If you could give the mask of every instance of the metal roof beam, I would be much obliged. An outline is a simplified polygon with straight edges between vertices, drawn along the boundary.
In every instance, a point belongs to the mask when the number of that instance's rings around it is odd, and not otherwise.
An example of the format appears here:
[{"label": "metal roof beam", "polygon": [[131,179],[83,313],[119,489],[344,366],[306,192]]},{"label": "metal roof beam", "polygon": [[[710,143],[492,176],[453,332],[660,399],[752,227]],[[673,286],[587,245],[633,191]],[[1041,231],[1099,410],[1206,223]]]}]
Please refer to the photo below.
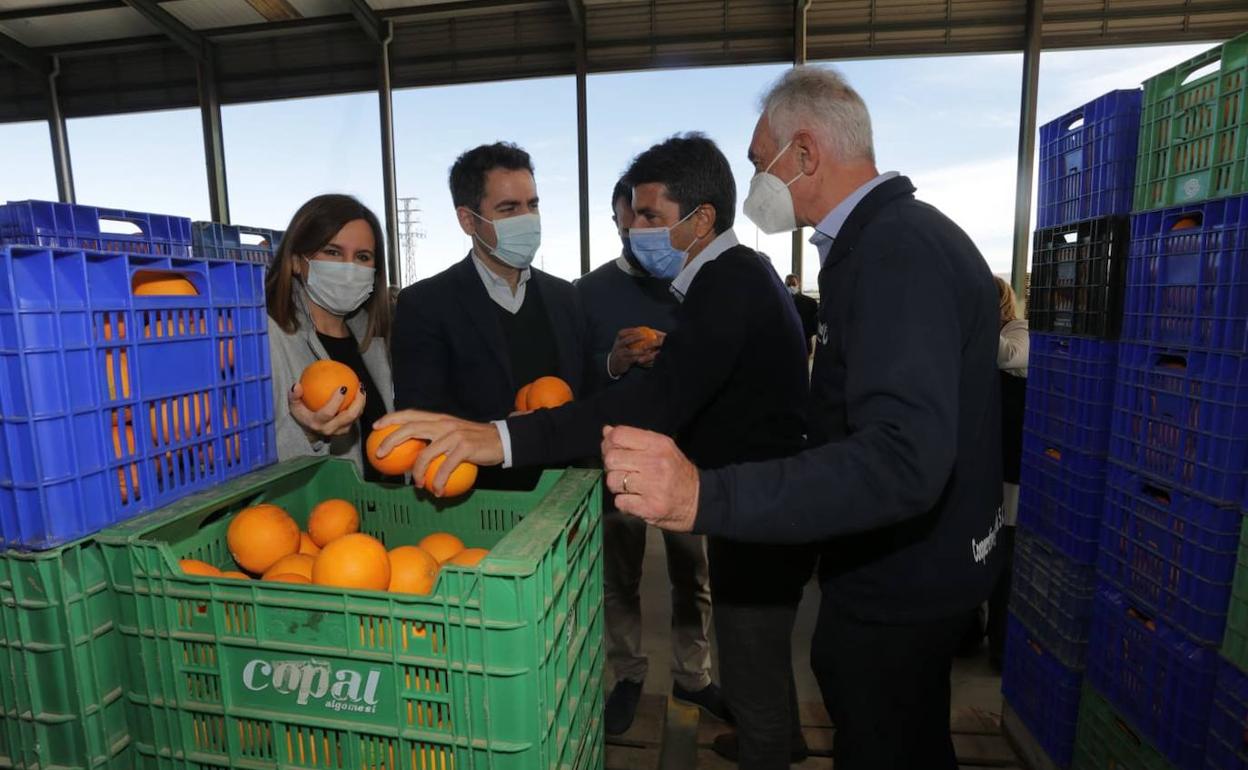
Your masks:
[{"label": "metal roof beam", "polygon": [[374,43],[381,44],[386,43],[386,25],[377,15],[365,0],[345,0],[349,10],[360,26]]},{"label": "metal roof beam", "polygon": [[45,77],[51,74],[53,67],[50,57],[34,49],[30,48],[0,31],[0,58],[7,59],[35,75]]},{"label": "metal roof beam", "polygon": [[567,0],[568,8],[572,18],[573,24],[580,29],[585,29],[585,8],[583,0]]},{"label": "metal roof beam", "polygon": [[88,1],[49,6],[41,6],[4,11],[0,11],[0,21],[19,20],[48,17],[69,14],[113,9],[126,7],[122,0],[86,0]]},{"label": "metal roof beam", "polygon": [[157,0],[123,0],[125,4],[140,14],[188,54],[198,62],[208,61],[211,57],[211,50],[206,38],[192,30],[171,14],[160,7]]}]

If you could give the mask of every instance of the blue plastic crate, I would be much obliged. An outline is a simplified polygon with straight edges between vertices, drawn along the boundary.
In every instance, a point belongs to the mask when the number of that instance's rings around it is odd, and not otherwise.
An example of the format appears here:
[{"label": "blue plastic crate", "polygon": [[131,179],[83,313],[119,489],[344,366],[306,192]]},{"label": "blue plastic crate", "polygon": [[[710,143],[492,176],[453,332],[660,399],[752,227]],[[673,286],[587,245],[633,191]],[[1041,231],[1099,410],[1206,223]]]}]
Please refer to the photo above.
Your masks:
[{"label": "blue plastic crate", "polygon": [[193,253],[197,256],[211,260],[224,259],[269,265],[280,244],[284,232],[271,229],[197,221],[193,223]]},{"label": "blue plastic crate", "polygon": [[1248,770],[1248,675],[1226,660],[1221,660],[1216,677],[1206,750],[1206,770]]},{"label": "blue plastic crate", "polygon": [[1002,691],[1006,699],[1029,729],[1044,750],[1057,765],[1065,767],[1071,763],[1076,732],[1082,674],[1065,666],[1011,613],[1008,618],[1002,676]]},{"label": "blue plastic crate", "polygon": [[1248,244],[1248,196],[1240,196],[1187,206],[1142,213],[1132,217],[1124,306],[1123,339],[1139,342],[1165,344],[1248,354]]},{"label": "blue plastic crate", "polygon": [[[264,267],[256,264],[19,246],[0,247],[0,547],[39,549],[53,547],[275,461],[274,412],[264,296]],[[168,271],[185,277],[199,293],[193,296],[133,296],[133,274],[142,271]]]},{"label": "blue plastic crate", "polygon": [[1217,661],[1216,651],[1200,646],[1111,586],[1102,583],[1095,594],[1087,674],[1089,682],[1162,753],[1183,770],[1203,768],[1204,748]]},{"label": "blue plastic crate", "polygon": [[[177,257],[186,257],[191,255],[191,223],[190,218],[64,203],[37,201],[22,201],[0,206],[0,244],[20,244],[111,252]],[[130,232],[111,232],[110,223],[122,226]]]},{"label": "blue plastic crate", "polygon": [[1077,451],[1046,440],[1024,429],[1018,525],[1045,538],[1077,564],[1087,565],[1095,563],[1103,501],[1106,466],[1105,457]]},{"label": "blue plastic crate", "polygon": [[1112,91],[1040,127],[1039,170],[1037,217],[1038,227],[1047,228],[1098,217],[1128,214],[1132,209],[1142,97],[1142,89]]},{"label": "blue plastic crate", "polygon": [[1216,645],[1223,639],[1241,529],[1241,514],[1237,506],[1219,507],[1174,487],[1163,486],[1127,468],[1111,463],[1108,480],[1098,563],[1099,573],[1153,614],[1200,642]]},{"label": "blue plastic crate", "polygon": [[1113,381],[1118,352],[1118,342],[1033,333],[1030,337],[1030,348],[1024,426],[1034,434],[1058,445],[1093,454],[1105,454],[1108,447],[1114,390]]},{"label": "blue plastic crate", "polygon": [[1216,503],[1239,503],[1244,493],[1245,474],[1248,469],[1248,356],[1188,349],[1123,343],[1120,354],[1110,445],[1111,458],[1168,484],[1179,485]]},{"label": "blue plastic crate", "polygon": [[1066,668],[1081,671],[1085,668],[1092,599],[1095,588],[1095,571],[1092,565],[1077,564],[1046,540],[1021,527],[1015,534],[1013,557],[1013,571],[1009,609],[1030,634]]}]

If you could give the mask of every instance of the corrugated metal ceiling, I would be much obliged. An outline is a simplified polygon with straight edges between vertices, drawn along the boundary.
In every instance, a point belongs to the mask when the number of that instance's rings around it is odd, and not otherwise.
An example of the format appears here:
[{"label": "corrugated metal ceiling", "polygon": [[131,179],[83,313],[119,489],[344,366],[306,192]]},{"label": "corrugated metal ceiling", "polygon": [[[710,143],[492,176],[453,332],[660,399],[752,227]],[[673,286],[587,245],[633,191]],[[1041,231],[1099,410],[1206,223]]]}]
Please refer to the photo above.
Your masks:
[{"label": "corrugated metal ceiling", "polygon": [[[153,0],[184,25],[207,36],[215,52],[221,98],[226,103],[373,89],[376,84],[376,47],[351,15],[349,0]],[[0,0],[0,32],[41,54],[61,54],[63,110],[69,116],[195,105],[195,63],[122,0]],[[377,15],[395,24],[391,58],[394,87],[574,73],[577,35],[569,0],[367,0]],[[786,61],[793,56],[794,4],[791,0],[583,0],[588,68],[591,72]],[[807,51],[810,60],[1020,50],[1023,42],[1027,0],[813,0],[808,13]],[[1043,37],[1046,48],[1221,39],[1248,29],[1248,0],[1045,0]],[[0,122],[43,117],[36,76],[0,61]],[[275,10],[288,21],[265,22]]]}]

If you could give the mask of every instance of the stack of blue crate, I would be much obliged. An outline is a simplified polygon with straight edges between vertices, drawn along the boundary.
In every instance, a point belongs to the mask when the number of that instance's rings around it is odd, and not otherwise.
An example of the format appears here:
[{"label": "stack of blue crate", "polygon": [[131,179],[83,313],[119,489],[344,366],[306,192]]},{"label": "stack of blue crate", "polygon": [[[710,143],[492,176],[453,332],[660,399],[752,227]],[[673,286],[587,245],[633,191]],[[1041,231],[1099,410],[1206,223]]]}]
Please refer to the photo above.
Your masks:
[{"label": "stack of blue crate", "polygon": [[[1219,662],[1240,542],[1248,449],[1248,195],[1207,199],[1219,186],[1188,186],[1182,204],[1133,212],[1123,302],[1124,312],[1110,435],[1108,477],[1100,536],[1088,672],[1089,683],[1136,733],[1175,766],[1183,769],[1248,767],[1243,718],[1248,711],[1236,705],[1248,695],[1230,663]],[[1187,155],[1191,129],[1207,114],[1221,114],[1220,128],[1248,132],[1248,35],[1210,53],[1239,51],[1238,57],[1222,58],[1222,70],[1193,80],[1190,75],[1209,57],[1208,53],[1146,82],[1140,175],[1159,152]],[[1232,713],[1240,722],[1229,730],[1230,751],[1208,751],[1211,713]],[[1222,688],[1221,711],[1214,709],[1215,685]],[[1215,717],[1213,727],[1226,737],[1227,727]],[[1240,85],[1228,90],[1228,71]],[[1162,195],[1168,187],[1147,185]],[[1208,148],[1213,159],[1221,150]]]},{"label": "stack of blue crate", "polygon": [[1122,292],[1141,98],[1140,90],[1113,91],[1041,127],[1039,227],[1035,234],[1029,303],[1030,342],[1018,524],[1002,686],[1009,704],[1056,765],[1068,767],[1072,758],[1081,690],[1088,653],[1089,632],[1110,436],[1114,375],[1122,317]]}]

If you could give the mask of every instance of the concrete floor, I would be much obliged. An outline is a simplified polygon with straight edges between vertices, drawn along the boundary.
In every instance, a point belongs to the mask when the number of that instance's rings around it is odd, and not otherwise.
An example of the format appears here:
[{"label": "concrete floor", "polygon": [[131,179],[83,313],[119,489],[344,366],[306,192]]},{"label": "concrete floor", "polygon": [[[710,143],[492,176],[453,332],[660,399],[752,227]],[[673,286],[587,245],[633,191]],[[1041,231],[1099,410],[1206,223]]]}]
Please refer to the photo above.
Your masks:
[{"label": "concrete floor", "polygon": [[[669,637],[670,599],[661,536],[653,529],[649,532],[643,578],[643,649],[651,663],[644,689],[644,699],[633,727],[625,735],[608,739],[607,770],[656,770],[660,768],[702,768],[717,770],[734,767],[710,751],[709,744],[724,726],[667,698],[671,690]],[[956,660],[951,684],[955,744],[963,767],[1017,768],[1017,760],[1000,734],[1001,695],[1000,678],[989,669],[985,650],[977,658]],[[805,770],[821,770],[832,767],[830,754],[832,732],[809,662],[809,648],[820,595],[814,582],[805,592],[796,623],[793,654],[797,687],[807,739],[814,755],[799,766]],[[608,664],[608,681],[613,678]]]}]

